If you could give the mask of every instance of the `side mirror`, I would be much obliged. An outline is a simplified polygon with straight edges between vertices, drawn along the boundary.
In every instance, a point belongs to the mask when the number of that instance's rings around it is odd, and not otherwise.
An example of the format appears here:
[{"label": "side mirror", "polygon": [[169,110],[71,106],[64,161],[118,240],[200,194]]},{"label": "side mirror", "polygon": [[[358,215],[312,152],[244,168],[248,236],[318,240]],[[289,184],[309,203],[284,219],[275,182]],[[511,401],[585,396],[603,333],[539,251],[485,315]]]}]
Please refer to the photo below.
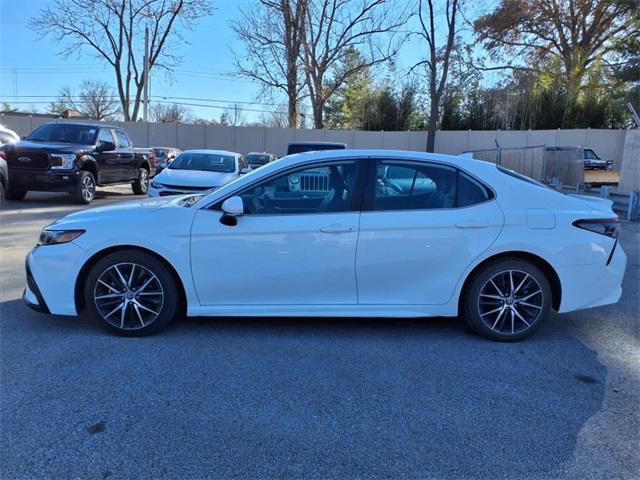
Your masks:
[{"label": "side mirror", "polygon": [[239,173],[241,175],[247,174],[248,173],[252,171],[251,168],[242,168]]},{"label": "side mirror", "polygon": [[239,196],[233,196],[228,198],[223,202],[222,207],[223,211],[226,215],[236,217],[244,215],[244,207],[242,198]]},{"label": "side mirror", "polygon": [[101,143],[97,145],[96,150],[99,152],[112,151],[116,149],[115,144],[112,142],[101,142]]}]

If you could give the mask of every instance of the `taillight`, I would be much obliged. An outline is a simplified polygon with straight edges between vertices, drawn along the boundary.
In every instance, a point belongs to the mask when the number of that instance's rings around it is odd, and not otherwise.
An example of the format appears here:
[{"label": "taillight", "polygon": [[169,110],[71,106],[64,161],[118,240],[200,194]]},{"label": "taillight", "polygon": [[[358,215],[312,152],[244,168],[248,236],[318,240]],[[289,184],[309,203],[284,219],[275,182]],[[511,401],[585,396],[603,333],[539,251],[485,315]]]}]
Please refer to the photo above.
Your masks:
[{"label": "taillight", "polygon": [[620,222],[618,218],[607,218],[603,219],[582,219],[574,221],[573,226],[613,238],[618,238],[620,230]]}]

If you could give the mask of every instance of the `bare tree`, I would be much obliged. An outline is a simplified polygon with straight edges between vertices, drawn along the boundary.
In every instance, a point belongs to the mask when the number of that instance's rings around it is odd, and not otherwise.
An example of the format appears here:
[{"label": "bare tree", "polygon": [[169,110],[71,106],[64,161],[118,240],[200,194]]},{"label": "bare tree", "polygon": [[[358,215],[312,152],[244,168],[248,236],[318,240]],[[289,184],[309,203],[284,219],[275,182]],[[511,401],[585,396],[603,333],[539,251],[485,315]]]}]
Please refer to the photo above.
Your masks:
[{"label": "bare tree", "polygon": [[244,124],[246,119],[245,115],[240,105],[236,104],[233,104],[224,109],[223,113],[221,115],[220,123],[226,126],[240,126]]},{"label": "bare tree", "polygon": [[446,21],[446,28],[444,42],[438,40],[438,32],[443,24],[439,19],[439,13],[434,8],[434,0],[419,0],[417,7],[417,15],[420,27],[418,34],[426,43],[427,50],[426,57],[413,67],[425,66],[428,85],[429,111],[427,134],[427,144],[426,150],[433,153],[435,146],[435,138],[441,112],[441,103],[447,82],[452,54],[455,46],[459,26],[458,21],[462,0],[446,0],[443,14]]},{"label": "bare tree", "polygon": [[45,36],[50,35],[63,45],[62,55],[69,56],[88,49],[113,69],[125,121],[134,121],[138,118],[144,84],[144,35],[145,27],[149,28],[149,68],[160,67],[170,70],[182,60],[173,53],[175,44],[184,41],[180,29],[191,28],[198,19],[213,12],[209,0],[54,0],[52,4],[43,9],[38,16],[30,19],[29,27]]},{"label": "bare tree", "polygon": [[237,37],[242,42],[245,51],[241,54],[234,52],[234,61],[237,73],[260,83],[263,88],[263,93],[270,93],[274,91],[281,91],[286,95],[288,103],[288,126],[296,129],[298,118],[298,109],[304,87],[304,77],[301,73],[301,52],[308,0],[258,0],[242,13],[241,19],[231,24]]},{"label": "bare tree", "polygon": [[[396,6],[391,0],[310,0],[307,17],[303,54],[307,87],[309,92],[315,128],[323,128],[323,117],[325,104],[349,77],[364,69],[389,61],[397,52],[393,39],[393,32],[406,20],[402,12],[398,13]],[[343,62],[346,56],[351,55],[354,49],[360,53],[360,61],[356,63]]]},{"label": "bare tree", "polygon": [[50,111],[60,114],[65,110],[73,110],[80,113],[84,116],[99,120],[111,119],[120,112],[120,104],[116,95],[112,87],[105,82],[98,80],[85,80],[80,84],[79,94],[75,95],[71,87],[63,87],[60,91],[58,99],[50,107]]},{"label": "bare tree", "polygon": [[189,123],[193,121],[193,116],[190,110],[184,106],[176,103],[162,103],[154,102],[150,110],[150,118],[152,122],[165,123]]},{"label": "bare tree", "polygon": [[476,30],[495,61],[502,56],[517,60],[506,65],[493,66],[489,69],[518,69],[537,70],[545,59],[556,57],[561,59],[566,80],[568,107],[574,104],[589,66],[615,49],[620,40],[640,35],[639,29],[630,22],[633,12],[639,8],[636,0],[501,0],[492,12],[479,18],[475,23]]}]

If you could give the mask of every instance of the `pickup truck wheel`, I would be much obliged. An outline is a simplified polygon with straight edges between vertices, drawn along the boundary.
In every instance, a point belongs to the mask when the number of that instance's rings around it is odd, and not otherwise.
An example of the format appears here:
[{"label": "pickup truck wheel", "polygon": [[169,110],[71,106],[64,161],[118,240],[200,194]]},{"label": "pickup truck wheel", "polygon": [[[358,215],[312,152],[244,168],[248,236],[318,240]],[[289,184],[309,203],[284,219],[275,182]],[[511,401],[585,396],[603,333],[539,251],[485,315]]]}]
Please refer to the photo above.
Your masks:
[{"label": "pickup truck wheel", "polygon": [[75,202],[81,204],[88,204],[92,202],[95,197],[96,187],[95,179],[92,173],[88,171],[81,171],[76,185],[71,195]]},{"label": "pickup truck wheel", "polygon": [[148,193],[149,183],[149,173],[146,169],[142,168],[139,171],[138,179],[132,182],[132,189],[135,194],[139,195],[143,195]]},{"label": "pickup truck wheel", "polygon": [[18,201],[23,199],[26,195],[27,191],[25,190],[18,190],[9,188],[4,195],[4,196],[7,200],[11,200]]}]

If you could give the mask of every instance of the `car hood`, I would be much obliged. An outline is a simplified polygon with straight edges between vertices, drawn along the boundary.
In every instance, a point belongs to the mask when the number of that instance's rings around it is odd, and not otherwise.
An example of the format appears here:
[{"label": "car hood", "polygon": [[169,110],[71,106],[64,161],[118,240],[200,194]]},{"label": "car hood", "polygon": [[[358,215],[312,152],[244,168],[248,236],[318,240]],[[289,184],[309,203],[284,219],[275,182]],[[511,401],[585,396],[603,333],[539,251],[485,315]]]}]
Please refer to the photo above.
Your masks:
[{"label": "car hood", "polygon": [[25,140],[20,141],[12,144],[14,149],[44,150],[48,152],[53,151],[61,153],[75,153],[79,151],[92,150],[93,146],[92,145],[74,144],[59,142],[40,142]]},{"label": "car hood", "polygon": [[232,173],[212,172],[192,170],[182,170],[167,168],[153,178],[154,182],[175,186],[186,187],[219,187],[237,178],[237,173]]},{"label": "car hood", "polygon": [[186,195],[132,200],[109,205],[96,207],[72,213],[63,217],[46,227],[54,230],[58,230],[70,228],[82,228],[83,225],[94,221],[99,222],[117,221],[121,219],[130,219],[148,216],[150,214],[164,208],[184,208],[182,200],[193,195]]}]

